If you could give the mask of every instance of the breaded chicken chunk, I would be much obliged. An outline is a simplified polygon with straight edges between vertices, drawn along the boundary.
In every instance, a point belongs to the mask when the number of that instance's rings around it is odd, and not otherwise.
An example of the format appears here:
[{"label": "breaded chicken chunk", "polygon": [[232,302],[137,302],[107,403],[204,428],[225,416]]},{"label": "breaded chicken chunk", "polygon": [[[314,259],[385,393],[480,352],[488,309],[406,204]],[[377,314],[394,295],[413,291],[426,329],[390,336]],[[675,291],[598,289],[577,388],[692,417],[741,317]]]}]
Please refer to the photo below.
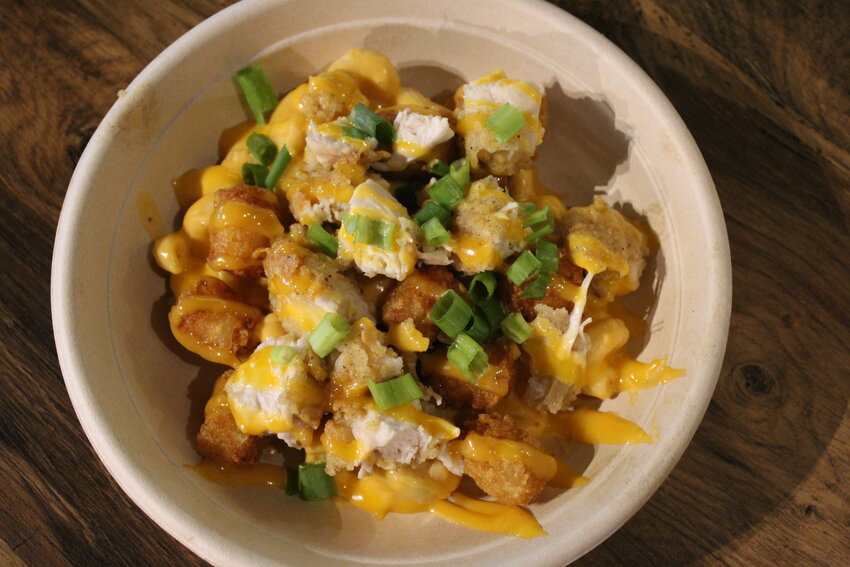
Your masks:
[{"label": "breaded chicken chunk", "polygon": [[502,276],[500,287],[509,312],[519,311],[528,322],[532,321],[537,315],[535,305],[541,304],[550,306],[554,309],[563,308],[572,311],[574,290],[582,284],[584,277],[584,271],[572,262],[568,249],[564,248],[559,250],[559,260],[557,273],[552,274],[552,279],[546,291],[546,295],[540,299],[528,299],[522,297],[522,293],[534,280],[530,278],[520,286],[515,286],[509,278]]},{"label": "breaded chicken chunk", "polygon": [[449,270],[440,266],[430,266],[424,265],[414,272],[401,282],[392,290],[384,303],[382,311],[382,320],[389,325],[399,325],[411,317],[417,330],[431,341],[437,336],[438,329],[429,317],[429,312],[441,294],[450,289],[460,293],[464,293],[463,286]]},{"label": "breaded chicken chunk", "polygon": [[184,347],[210,361],[235,366],[239,364],[239,359],[250,354],[258,343],[254,330],[264,315],[259,310],[243,302],[237,293],[221,280],[211,276],[204,276],[198,280],[194,286],[180,295],[169,313],[169,321],[173,334]]},{"label": "breaded chicken chunk", "polygon": [[[547,483],[555,474],[557,467],[555,459],[529,444],[529,439],[516,425],[510,417],[485,414],[480,414],[473,423],[467,423],[470,431],[462,443],[463,465],[465,473],[472,478],[480,488],[503,504],[510,505],[527,505],[538,497]],[[543,465],[540,469],[533,469],[525,462],[502,457],[504,453],[520,455],[524,454],[533,455],[534,461]],[[504,445],[507,450],[499,451],[499,445]],[[476,447],[473,452],[468,447]],[[486,453],[486,457],[481,456],[482,452]]]},{"label": "breaded chicken chunk", "polygon": [[259,187],[247,185],[239,185],[232,188],[217,190],[214,196],[214,206],[209,225],[209,250],[207,261],[215,271],[228,270],[242,276],[257,277],[262,275],[262,260],[257,256],[257,251],[269,246],[271,240],[285,232],[280,222],[280,206],[276,195],[272,192]]},{"label": "breaded chicken chunk", "polygon": [[303,93],[301,100],[301,110],[306,118],[317,123],[324,123],[349,114],[352,108],[358,103],[368,104],[368,100],[359,89],[357,82],[348,72],[341,70],[323,72],[309,78],[307,91]]},{"label": "breaded chicken chunk", "polygon": [[220,462],[238,464],[249,464],[257,462],[262,451],[269,441],[269,437],[244,434],[240,431],[230,411],[227,395],[224,388],[227,380],[234,371],[227,371],[218,378],[215,384],[212,395],[206,405],[204,413],[204,421],[196,437],[196,445],[198,453],[205,458]]},{"label": "breaded chicken chunk", "polygon": [[507,393],[516,374],[516,362],[520,354],[515,344],[506,342],[496,342],[483,345],[488,356],[488,367],[475,384],[468,381],[446,357],[446,347],[439,347],[433,352],[422,355],[423,374],[430,376],[430,387],[441,396],[444,404],[459,409],[470,407],[480,410],[486,410],[495,406]]}]

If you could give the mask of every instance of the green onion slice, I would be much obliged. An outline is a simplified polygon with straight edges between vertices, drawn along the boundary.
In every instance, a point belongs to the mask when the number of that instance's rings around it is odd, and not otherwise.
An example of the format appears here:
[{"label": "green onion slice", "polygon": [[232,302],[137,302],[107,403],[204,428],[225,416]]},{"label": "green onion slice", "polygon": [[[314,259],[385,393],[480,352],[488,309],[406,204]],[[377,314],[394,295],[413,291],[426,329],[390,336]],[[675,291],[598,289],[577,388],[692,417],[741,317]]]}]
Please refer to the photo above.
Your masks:
[{"label": "green onion slice", "polygon": [[269,82],[268,78],[262,67],[256,66],[250,66],[239,70],[236,74],[236,80],[244,95],[247,103],[257,123],[262,125],[266,124],[265,117],[265,112],[269,111],[275,108],[278,102],[277,97]]},{"label": "green onion slice", "polygon": [[450,239],[450,234],[443,226],[437,218],[432,218],[422,225],[425,239],[428,245],[434,247],[444,244]]},{"label": "green onion slice", "polygon": [[451,175],[441,178],[428,189],[428,193],[435,202],[450,210],[452,209],[466,197],[466,191]]},{"label": "green onion slice", "polygon": [[423,392],[410,373],[406,373],[393,379],[381,382],[376,382],[370,379],[367,384],[379,410],[384,411],[391,408],[424,397]]},{"label": "green onion slice", "polygon": [[518,344],[524,343],[532,334],[532,329],[520,313],[510,313],[501,323],[501,329],[505,336]]},{"label": "green onion slice", "polygon": [[265,187],[272,190],[276,187],[278,181],[290,162],[292,157],[286,145],[283,145],[277,155],[271,166],[265,179]]},{"label": "green onion slice", "polygon": [[535,255],[537,259],[541,262],[541,271],[548,272],[555,272],[558,270],[559,256],[557,245],[548,241],[540,241],[537,245]]},{"label": "green onion slice", "polygon": [[543,223],[552,222],[551,208],[548,204],[543,207],[527,214],[523,220],[523,227],[534,227]]},{"label": "green onion slice", "polygon": [[526,287],[521,293],[521,297],[527,299],[543,299],[546,295],[548,286],[551,280],[551,274],[547,273],[540,273],[535,280]]},{"label": "green onion slice", "polygon": [[465,331],[465,333],[475,340],[478,341],[485,341],[490,337],[493,330],[485,315],[478,309],[478,308],[474,308],[471,323]]},{"label": "green onion slice", "polygon": [[495,296],[487,300],[476,304],[475,310],[485,317],[491,328],[491,337],[499,330],[501,322],[505,317],[506,315],[498,298]]},{"label": "green onion slice", "polygon": [[427,201],[419,211],[413,216],[413,220],[422,225],[432,218],[437,218],[444,226],[451,217],[451,212],[446,208],[439,204],[433,201]]},{"label": "green onion slice", "polygon": [[488,117],[485,122],[486,127],[493,135],[500,144],[504,144],[508,140],[522,130],[526,125],[526,120],[522,112],[510,103],[506,103]]},{"label": "green onion slice", "polygon": [[472,279],[468,287],[470,297],[475,304],[481,303],[493,297],[497,287],[497,282],[495,274],[490,271],[477,273]]},{"label": "green onion slice", "polygon": [[245,163],[242,167],[242,175],[244,183],[259,187],[264,187],[265,180],[268,172],[267,168],[261,164]]},{"label": "green onion slice", "polygon": [[524,215],[527,215],[537,210],[537,206],[531,202],[522,202],[518,204],[520,212]]},{"label": "green onion slice", "polygon": [[258,133],[253,133],[247,139],[246,144],[250,152],[261,165],[265,166],[269,166],[274,160],[277,154],[277,146],[269,137]]},{"label": "green onion slice", "polygon": [[282,366],[288,364],[295,356],[298,352],[292,346],[279,346],[273,348],[269,356],[272,363]]},{"label": "green onion slice", "polygon": [[377,139],[380,145],[385,146],[391,146],[396,138],[396,132],[393,124],[376,114],[363,103],[358,103],[354,107],[348,117],[353,127],[358,129]]},{"label": "green onion slice", "polygon": [[437,159],[431,163],[429,171],[433,176],[442,177],[450,174],[450,166],[441,160]]},{"label": "green onion slice", "polygon": [[541,263],[530,250],[525,250],[514,262],[508,269],[506,273],[507,277],[516,285],[520,285],[525,282],[528,278],[540,269]]},{"label": "green onion slice", "polygon": [[472,309],[463,299],[458,293],[453,290],[446,290],[437,300],[429,313],[430,319],[436,324],[439,329],[451,338],[455,338],[459,333],[465,329],[472,315]]},{"label": "green onion slice", "polygon": [[312,349],[318,356],[323,358],[329,354],[351,331],[351,327],[346,319],[337,313],[329,312],[325,314],[322,320],[309,336],[309,343]]},{"label": "green onion slice", "polygon": [[333,258],[337,258],[339,243],[336,237],[327,232],[320,223],[316,222],[316,223],[311,224],[307,232],[307,237],[325,254]]},{"label": "green onion slice", "polygon": [[525,237],[525,241],[532,243],[538,242],[544,237],[550,234],[554,231],[554,227],[551,223],[549,224],[545,224],[538,228],[531,234]]},{"label": "green onion slice", "polygon": [[467,187],[470,182],[470,166],[468,160],[464,157],[453,162],[450,167],[450,175],[460,187]]},{"label": "green onion slice", "polygon": [[354,235],[354,244],[363,244],[372,246],[376,246],[385,250],[391,250],[393,246],[396,228],[396,224],[392,222],[380,219],[376,219],[360,215],[349,215],[342,221],[346,231]]},{"label": "green onion slice", "polygon": [[328,499],[337,495],[336,485],[334,479],[325,472],[325,462],[321,462],[305,463],[298,466],[298,488],[301,498],[308,501],[316,501]]},{"label": "green onion slice", "polygon": [[343,137],[346,137],[354,139],[363,140],[369,137],[368,133],[361,130],[352,126],[344,126],[341,128]]},{"label": "green onion slice", "polygon": [[475,383],[486,370],[489,362],[489,357],[482,347],[472,338],[468,335],[461,332],[449,347],[447,353],[447,359],[460,370],[468,381]]}]

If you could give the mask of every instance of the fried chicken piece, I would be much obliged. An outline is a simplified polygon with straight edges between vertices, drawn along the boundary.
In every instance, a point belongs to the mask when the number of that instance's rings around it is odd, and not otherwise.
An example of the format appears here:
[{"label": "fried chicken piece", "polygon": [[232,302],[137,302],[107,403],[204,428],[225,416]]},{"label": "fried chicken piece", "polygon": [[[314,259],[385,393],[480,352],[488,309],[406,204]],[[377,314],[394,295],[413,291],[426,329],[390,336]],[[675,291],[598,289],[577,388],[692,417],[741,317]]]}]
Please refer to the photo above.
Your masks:
[{"label": "fried chicken piece", "polygon": [[277,198],[273,192],[258,187],[247,185],[239,185],[233,188],[217,190],[214,196],[214,207],[209,226],[209,250],[207,261],[213,269],[231,271],[241,276],[258,277],[263,274],[262,259],[258,257],[257,251],[269,246],[272,239],[285,231],[280,222],[280,206]]},{"label": "fried chicken piece", "polygon": [[221,280],[211,276],[204,276],[198,280],[194,286],[180,295],[169,313],[169,322],[175,338],[187,349],[213,362],[236,366],[240,358],[249,355],[259,342],[252,332],[263,317],[260,310],[243,302],[237,293]]},{"label": "fried chicken piece", "polygon": [[251,464],[257,462],[262,451],[269,441],[269,437],[243,434],[238,428],[229,408],[227,395],[224,388],[226,381],[234,371],[230,370],[223,374],[217,379],[211,396],[205,407],[204,416],[204,421],[196,437],[196,447],[199,454],[205,458],[220,462],[239,464]]},{"label": "fried chicken piece", "polygon": [[[555,459],[536,448],[510,417],[487,414],[480,414],[474,422],[466,424],[471,429],[463,443],[475,443],[479,446],[493,443],[497,444],[504,443],[510,445],[513,450],[508,453],[535,455],[535,460],[543,461],[546,471],[533,469],[525,462],[496,456],[491,453],[485,459],[478,455],[472,460],[464,451],[463,465],[465,474],[471,477],[480,488],[503,504],[510,505],[527,505],[536,499],[555,472],[557,465]],[[484,438],[483,444],[476,436]]]},{"label": "fried chicken piece", "polygon": [[462,285],[447,268],[440,266],[429,266],[425,265],[413,272],[392,290],[384,303],[382,311],[382,318],[385,323],[392,325],[402,324],[407,318],[412,318],[416,329],[430,340],[434,340],[439,330],[429,317],[429,312],[441,294],[450,289],[462,294],[464,290]]},{"label": "fried chicken piece", "polygon": [[328,122],[342,116],[347,116],[353,107],[358,103],[369,104],[368,100],[359,89],[357,82],[350,74],[342,70],[324,72],[309,78],[307,91],[301,97],[301,110],[307,119],[320,123]]},{"label": "fried chicken piece", "polygon": [[443,403],[451,407],[461,409],[470,407],[484,411],[495,406],[507,393],[516,374],[516,363],[520,353],[515,344],[504,342],[484,344],[489,360],[487,369],[475,384],[468,382],[446,358],[446,348],[442,347],[421,357],[424,374],[430,376],[430,387],[442,396]]},{"label": "fried chicken piece", "polygon": [[572,262],[568,249],[562,247],[559,251],[559,260],[557,273],[552,274],[552,279],[543,298],[538,300],[522,298],[521,295],[525,288],[533,282],[535,278],[530,278],[520,286],[516,286],[507,277],[501,276],[502,283],[499,287],[502,292],[503,299],[507,304],[507,311],[512,312],[519,311],[528,322],[535,319],[537,315],[534,306],[540,304],[546,305],[555,309],[564,308],[571,312],[574,303],[568,298],[572,295],[565,289],[571,285],[576,287],[581,286],[585,274],[583,270]]}]

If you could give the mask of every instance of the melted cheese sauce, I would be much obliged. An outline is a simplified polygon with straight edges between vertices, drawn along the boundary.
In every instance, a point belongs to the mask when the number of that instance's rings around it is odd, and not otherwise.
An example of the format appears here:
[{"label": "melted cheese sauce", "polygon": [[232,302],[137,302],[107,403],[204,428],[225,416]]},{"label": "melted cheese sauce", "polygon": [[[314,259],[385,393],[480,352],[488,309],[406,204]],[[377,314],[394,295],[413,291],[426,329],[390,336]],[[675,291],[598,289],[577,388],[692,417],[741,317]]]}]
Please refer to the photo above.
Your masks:
[{"label": "melted cheese sauce", "polygon": [[240,487],[269,487],[279,489],[285,487],[286,475],[286,470],[280,466],[264,463],[260,463],[249,465],[237,465],[226,463],[221,463],[205,459],[196,465],[185,465],[188,469],[192,470],[207,480],[222,485]]}]

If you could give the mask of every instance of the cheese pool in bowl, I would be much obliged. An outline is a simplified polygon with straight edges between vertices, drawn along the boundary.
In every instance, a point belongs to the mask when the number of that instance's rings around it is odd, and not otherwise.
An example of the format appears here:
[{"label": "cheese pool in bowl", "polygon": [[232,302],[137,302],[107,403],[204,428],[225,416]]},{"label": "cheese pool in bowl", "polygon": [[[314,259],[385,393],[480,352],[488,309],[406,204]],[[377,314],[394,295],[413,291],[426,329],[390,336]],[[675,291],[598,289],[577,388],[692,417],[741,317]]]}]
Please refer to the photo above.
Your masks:
[{"label": "cheese pool in bowl", "polygon": [[[729,257],[721,211],[702,157],[670,103],[634,63],[601,36],[560,9],[542,2],[258,1],[237,3],[189,32],[154,61],[126,88],[93,136],[70,183],[56,237],[51,294],[54,328],[64,379],[83,428],[108,471],[136,504],[162,528],[213,565],[564,565],[601,542],[631,516],[666,478],[692,436],[709,401],[724,351],[730,299]],[[203,362],[173,338],[168,315],[176,296],[160,271],[151,270],[151,242],[179,228],[193,199],[178,204],[170,182],[187,169],[204,170],[204,183],[220,178],[218,189],[239,185],[240,171],[228,171],[214,141],[249,113],[232,75],[246,66],[263,66],[275,92],[284,95],[319,74],[350,47],[385,53],[397,66],[402,87],[411,87],[457,112],[456,89],[503,67],[506,78],[539,86],[547,107],[540,107],[543,142],[534,163],[539,183],[557,195],[542,204],[589,207],[597,194],[628,219],[645,218],[658,240],[637,291],[619,298],[646,317],[648,333],[632,334],[628,353],[642,362],[663,359],[688,375],[640,392],[606,398],[597,409],[635,423],[653,439],[649,444],[571,444],[571,451],[557,438],[554,447],[546,447],[591,481],[568,491],[547,486],[535,502],[523,507],[549,536],[526,539],[456,526],[431,513],[389,513],[377,522],[369,512],[342,503],[343,496],[311,503],[285,494],[285,488],[223,485],[206,479],[190,466],[200,460],[196,449],[198,422],[221,370],[252,356],[224,351],[220,362]],[[352,328],[372,316],[391,350],[423,348],[409,324],[382,327],[378,314],[359,317],[358,310],[366,309],[382,286],[356,287],[368,305],[343,301],[348,286],[329,285],[321,304],[294,295],[272,308],[268,285],[237,289],[248,307],[243,316],[288,311],[294,325],[307,327],[323,317],[318,308],[347,304]],[[479,266],[486,270],[500,254],[513,261],[510,237],[487,246],[479,264],[449,267],[465,287]],[[275,452],[265,447],[264,463],[254,467],[269,483],[284,483]],[[447,231],[466,233],[466,243],[455,250],[475,250],[474,225],[456,223],[463,201],[454,210]],[[443,358],[416,354],[433,374],[452,372]],[[270,346],[311,358],[309,345],[287,340]],[[410,156],[398,155],[378,176],[389,180]],[[472,499],[489,499],[469,478],[458,485]],[[419,278],[421,253],[432,260],[446,253],[444,246],[430,255],[417,247],[417,267],[406,279]],[[320,151],[334,127],[320,128],[320,121],[312,137]],[[496,198],[491,183],[478,183],[474,193]],[[235,384],[230,388],[250,412],[252,401]],[[351,201],[344,188],[328,202]],[[210,307],[239,299],[198,300]],[[417,120],[399,124],[398,131],[414,129]],[[459,152],[457,122],[450,143]],[[316,207],[316,216],[344,213]],[[287,232],[296,219],[277,219]],[[197,219],[206,215],[201,205],[191,209]],[[373,467],[373,479],[385,477],[380,466]],[[296,139],[283,143],[297,156]],[[311,242],[293,243],[291,249],[310,248]],[[225,221],[237,207],[228,207],[219,220]],[[354,254],[347,277],[360,260]]]}]

